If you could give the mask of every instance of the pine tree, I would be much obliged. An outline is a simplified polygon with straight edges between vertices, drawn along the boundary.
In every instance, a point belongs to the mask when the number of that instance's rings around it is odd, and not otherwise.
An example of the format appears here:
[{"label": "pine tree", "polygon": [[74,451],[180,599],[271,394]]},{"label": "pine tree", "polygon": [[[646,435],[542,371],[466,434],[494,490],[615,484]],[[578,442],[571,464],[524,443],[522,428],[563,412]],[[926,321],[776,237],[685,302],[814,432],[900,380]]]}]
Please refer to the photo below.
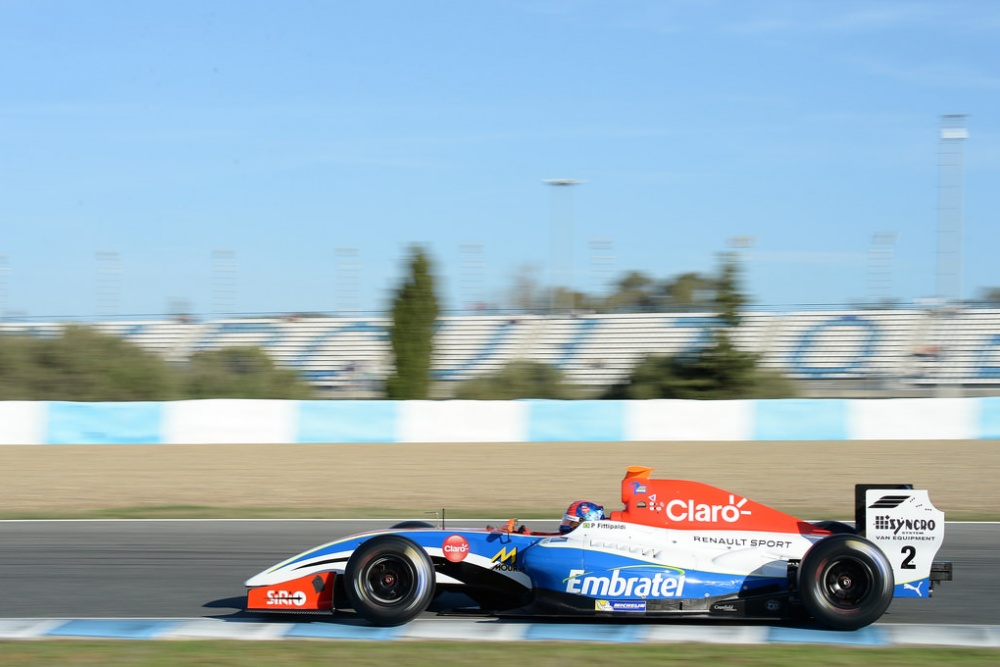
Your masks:
[{"label": "pine tree", "polygon": [[434,327],[439,312],[430,260],[423,249],[415,246],[411,249],[409,261],[409,274],[401,287],[397,290],[392,309],[393,322],[390,334],[390,340],[395,359],[395,372],[387,380],[386,388],[389,399],[422,399],[428,397],[430,388],[430,369],[433,350]]}]

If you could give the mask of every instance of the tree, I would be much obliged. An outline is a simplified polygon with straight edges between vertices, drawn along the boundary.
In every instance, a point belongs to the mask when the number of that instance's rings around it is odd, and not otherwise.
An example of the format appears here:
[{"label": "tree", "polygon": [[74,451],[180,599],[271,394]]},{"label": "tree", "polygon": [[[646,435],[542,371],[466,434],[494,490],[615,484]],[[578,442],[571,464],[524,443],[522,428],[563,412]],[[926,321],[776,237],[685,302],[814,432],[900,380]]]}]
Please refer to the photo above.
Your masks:
[{"label": "tree", "polygon": [[741,319],[740,311],[745,306],[747,299],[741,292],[739,288],[739,266],[734,253],[724,253],[721,257],[722,266],[715,292],[715,299],[716,309],[724,325],[723,332],[730,328],[735,328],[739,326]]},{"label": "tree", "polygon": [[[510,307],[527,312],[547,312],[552,304],[572,305],[574,309],[598,312],[659,312],[682,310],[707,309],[715,307],[720,289],[730,297],[736,296],[743,297],[731,289],[738,277],[738,266],[735,261],[736,255],[731,253],[723,256],[727,259],[723,274],[719,276],[687,271],[672,278],[657,279],[641,271],[631,270],[623,273],[612,283],[610,292],[600,295],[579,292],[566,287],[544,287],[540,283],[533,267],[522,267],[513,277],[513,284],[509,291],[508,303]],[[742,300],[733,304],[739,308]]]},{"label": "tree", "polygon": [[718,287],[717,282],[714,278],[695,272],[688,272],[679,275],[672,280],[665,281],[663,287],[666,303],[675,308],[705,307],[711,305],[711,300],[715,294]]},{"label": "tree", "polygon": [[737,349],[732,339],[733,332],[739,325],[746,298],[739,289],[739,268],[733,254],[722,255],[719,276],[715,282],[714,301],[718,324],[709,328],[709,342],[695,353],[675,356],[650,356],[638,364],[625,383],[613,387],[604,395],[609,398],[628,398],[639,399],[662,398],[697,399],[769,398],[794,395],[794,387],[789,381],[773,373],[762,371],[757,367],[758,355]]},{"label": "tree", "polygon": [[0,336],[0,400],[124,401],[153,400],[170,400],[178,397],[176,381],[165,360],[118,337],[102,334],[89,327],[67,325],[61,336],[48,338],[8,335]]},{"label": "tree", "polygon": [[196,353],[187,364],[171,365],[159,356],[119,337],[103,334],[89,327],[67,326],[58,337],[43,338],[34,336],[0,335],[0,400],[39,400],[94,402],[111,401],[160,401],[196,398],[263,398],[290,399],[311,397],[315,391],[292,370],[278,368],[260,348],[229,348]]},{"label": "tree", "polygon": [[621,312],[652,310],[656,304],[655,291],[655,281],[645,273],[637,271],[629,271],[615,282],[615,291],[605,299],[606,309]]},{"label": "tree", "polygon": [[1000,303],[1000,287],[985,287],[981,289],[980,287],[978,300],[984,302],[993,304]]},{"label": "tree", "polygon": [[301,379],[295,371],[277,367],[268,355],[258,347],[246,346],[225,348],[200,352],[193,355],[182,373],[185,397],[198,399],[216,397],[266,399],[303,399],[313,397],[314,390]]},{"label": "tree", "polygon": [[576,391],[566,381],[563,374],[556,368],[547,364],[532,361],[523,360],[510,363],[497,373],[464,381],[457,386],[455,398],[475,400],[509,400],[527,398],[568,399],[576,397]]},{"label": "tree", "polygon": [[430,260],[424,250],[416,246],[411,249],[408,266],[409,274],[397,292],[393,302],[390,341],[395,360],[395,371],[387,380],[386,388],[389,399],[422,399],[428,397],[430,386],[430,370],[433,351],[433,334],[439,308],[435,292]]}]

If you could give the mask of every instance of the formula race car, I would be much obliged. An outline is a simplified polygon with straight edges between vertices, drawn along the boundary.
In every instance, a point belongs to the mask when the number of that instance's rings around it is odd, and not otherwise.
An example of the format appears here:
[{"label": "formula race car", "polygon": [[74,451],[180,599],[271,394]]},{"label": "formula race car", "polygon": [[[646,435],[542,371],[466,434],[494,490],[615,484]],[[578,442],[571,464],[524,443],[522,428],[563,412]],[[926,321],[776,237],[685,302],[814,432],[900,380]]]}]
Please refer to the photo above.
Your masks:
[{"label": "formula race car", "polygon": [[903,484],[855,486],[855,525],[830,521],[810,523],[728,491],[692,481],[650,479],[651,467],[629,467],[620,488],[624,508],[596,520],[584,520],[567,533],[534,533],[512,520],[504,526],[454,530],[421,522],[405,522],[388,529],[351,536],[311,549],[247,579],[249,611],[306,611],[350,609],[374,625],[391,626],[406,623],[428,609],[435,597],[449,591],[461,593],[479,613],[515,616],[669,617],[692,616],[773,620],[813,620],[828,629],[853,630],[877,621],[896,597],[930,597],[934,583],[951,579],[951,563],[933,561],[944,537],[944,514],[933,506],[926,491]]}]

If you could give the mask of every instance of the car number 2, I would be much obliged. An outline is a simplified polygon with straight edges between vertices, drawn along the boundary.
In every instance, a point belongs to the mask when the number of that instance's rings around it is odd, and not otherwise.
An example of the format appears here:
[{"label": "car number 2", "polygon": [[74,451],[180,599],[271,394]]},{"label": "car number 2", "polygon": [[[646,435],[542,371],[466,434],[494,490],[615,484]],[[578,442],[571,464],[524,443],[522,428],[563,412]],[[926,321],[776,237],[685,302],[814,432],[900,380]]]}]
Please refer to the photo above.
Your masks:
[{"label": "car number 2", "polygon": [[916,556],[916,548],[910,545],[902,547],[901,551],[905,556],[900,566],[900,569],[916,569],[916,565],[912,562]]}]

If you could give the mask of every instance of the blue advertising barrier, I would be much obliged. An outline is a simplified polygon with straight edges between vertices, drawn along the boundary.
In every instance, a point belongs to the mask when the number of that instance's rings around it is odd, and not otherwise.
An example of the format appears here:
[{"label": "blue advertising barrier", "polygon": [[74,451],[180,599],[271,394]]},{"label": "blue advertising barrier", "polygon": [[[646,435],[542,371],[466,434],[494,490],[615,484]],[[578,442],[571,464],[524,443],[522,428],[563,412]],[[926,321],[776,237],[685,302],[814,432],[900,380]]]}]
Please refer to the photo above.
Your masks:
[{"label": "blue advertising barrier", "polygon": [[[46,402],[41,404],[9,403],[0,413],[0,444],[160,444],[214,442],[245,442],[248,434],[266,431],[275,434],[266,442],[314,443],[440,442],[441,425],[460,424],[463,441],[565,442],[570,441],[611,442],[632,440],[663,441],[698,438],[698,424],[704,423],[706,429],[723,422],[730,426],[726,439],[754,441],[801,441],[916,438],[951,439],[1000,439],[1000,397],[949,399],[780,399],[747,401],[749,418],[736,422],[726,401],[671,401],[671,412],[658,427],[635,429],[638,410],[631,409],[638,401],[600,401],[527,400],[506,403],[510,410],[495,402],[450,401],[418,402],[405,406],[410,419],[404,419],[403,402],[351,400],[253,401],[198,401],[113,403]],[[670,429],[686,418],[684,430]],[[422,413],[426,418],[414,421],[413,415]]]}]

